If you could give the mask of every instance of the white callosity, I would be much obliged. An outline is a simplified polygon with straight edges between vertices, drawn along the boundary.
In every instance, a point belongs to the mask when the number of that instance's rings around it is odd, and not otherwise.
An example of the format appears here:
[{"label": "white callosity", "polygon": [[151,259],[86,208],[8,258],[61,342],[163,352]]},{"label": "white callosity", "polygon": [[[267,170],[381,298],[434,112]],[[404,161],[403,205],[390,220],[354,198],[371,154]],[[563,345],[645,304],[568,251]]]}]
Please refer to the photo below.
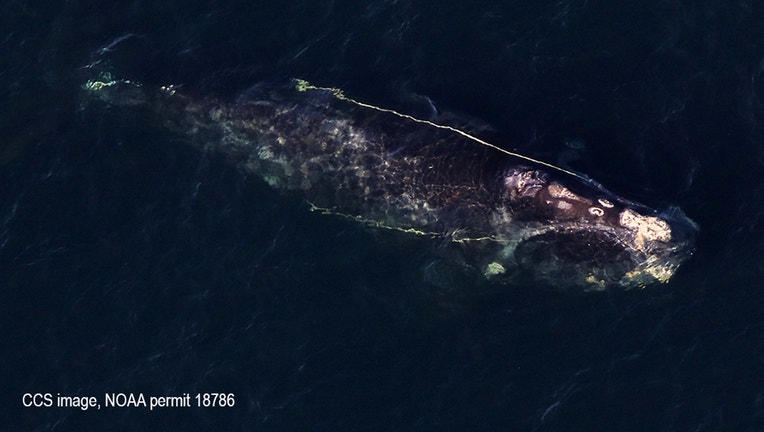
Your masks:
[{"label": "white callosity", "polygon": [[641,215],[629,209],[626,209],[620,213],[619,222],[623,227],[633,230],[636,236],[636,244],[641,251],[645,246],[645,241],[652,241],[669,242],[671,239],[671,230],[667,222],[655,216],[647,216]]}]

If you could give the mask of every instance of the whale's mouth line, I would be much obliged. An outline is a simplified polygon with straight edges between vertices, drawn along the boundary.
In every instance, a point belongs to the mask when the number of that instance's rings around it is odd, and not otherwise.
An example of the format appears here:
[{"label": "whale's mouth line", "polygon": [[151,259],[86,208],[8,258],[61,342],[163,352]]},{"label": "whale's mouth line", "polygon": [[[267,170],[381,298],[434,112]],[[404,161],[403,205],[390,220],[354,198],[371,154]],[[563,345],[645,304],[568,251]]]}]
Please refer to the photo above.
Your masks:
[{"label": "whale's mouth line", "polygon": [[600,225],[588,225],[577,222],[564,222],[541,227],[524,236],[514,246],[511,258],[517,266],[536,280],[557,285],[583,285],[595,290],[602,289],[611,284],[627,287],[642,287],[653,282],[668,282],[679,266],[692,252],[691,243],[680,239],[650,240],[649,244],[640,242],[639,234],[626,229]]}]

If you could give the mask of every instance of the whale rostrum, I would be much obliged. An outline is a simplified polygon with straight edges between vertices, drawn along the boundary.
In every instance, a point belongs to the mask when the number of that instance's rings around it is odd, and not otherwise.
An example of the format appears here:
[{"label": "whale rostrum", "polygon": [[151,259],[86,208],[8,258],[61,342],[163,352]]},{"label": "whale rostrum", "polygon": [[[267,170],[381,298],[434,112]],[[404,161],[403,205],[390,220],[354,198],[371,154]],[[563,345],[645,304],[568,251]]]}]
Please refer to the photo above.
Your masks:
[{"label": "whale rostrum", "polygon": [[313,210],[342,217],[381,229],[393,230],[417,236],[443,239],[437,244],[457,250],[461,263],[483,277],[501,283],[528,281],[556,287],[580,287],[591,291],[617,285],[629,288],[669,281],[680,265],[692,254],[697,226],[675,206],[661,213],[613,194],[586,176],[502,148],[459,129],[354,100],[338,89],[313,86],[301,79],[231,102],[205,97],[195,98],[174,86],[147,86],[126,80],[104,79],[85,83],[86,94],[111,106],[136,107],[162,127],[169,129],[200,149],[222,153],[231,164],[266,181],[270,186],[306,200]]}]

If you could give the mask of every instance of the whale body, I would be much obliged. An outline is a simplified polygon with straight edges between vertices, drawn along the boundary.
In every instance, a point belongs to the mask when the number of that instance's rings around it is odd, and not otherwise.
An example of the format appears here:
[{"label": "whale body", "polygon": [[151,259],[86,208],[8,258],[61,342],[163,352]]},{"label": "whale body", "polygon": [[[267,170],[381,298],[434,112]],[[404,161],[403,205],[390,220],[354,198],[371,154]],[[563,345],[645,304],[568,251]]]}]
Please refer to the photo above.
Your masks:
[{"label": "whale body", "polygon": [[114,107],[132,107],[141,110],[162,127],[170,129],[198,148],[222,153],[232,165],[257,176],[275,188],[304,198],[314,209],[384,229],[440,240],[459,252],[461,261],[483,277],[498,282],[529,280],[555,287],[579,287],[593,291],[610,286],[642,287],[655,282],[667,282],[692,253],[697,226],[676,207],[662,213],[612,194],[584,176],[505,150],[457,129],[353,100],[336,89],[315,87],[299,79],[235,102],[188,96],[174,86],[149,87],[128,80],[89,81],[83,87],[90,97]]}]

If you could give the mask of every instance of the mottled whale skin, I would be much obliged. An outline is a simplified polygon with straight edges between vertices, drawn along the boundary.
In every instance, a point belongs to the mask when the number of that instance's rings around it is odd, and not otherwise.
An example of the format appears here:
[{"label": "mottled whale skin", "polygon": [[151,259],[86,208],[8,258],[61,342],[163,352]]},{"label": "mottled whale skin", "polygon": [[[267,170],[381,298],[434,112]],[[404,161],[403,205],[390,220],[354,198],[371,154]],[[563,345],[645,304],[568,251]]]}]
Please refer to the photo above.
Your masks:
[{"label": "mottled whale skin", "polygon": [[146,112],[153,121],[177,133],[199,148],[220,152],[236,167],[260,177],[274,188],[299,195],[320,211],[346,217],[375,227],[446,240],[439,242],[459,252],[460,262],[486,278],[501,282],[531,281],[554,287],[578,287],[593,291],[610,286],[642,287],[655,282],[667,282],[693,251],[696,225],[677,208],[661,213],[619,197],[580,175],[503,150],[464,132],[350,99],[336,89],[314,87],[301,80],[259,92],[258,96],[230,102],[207,98],[192,98],[174,86],[151,87],[128,81],[90,81],[83,87],[89,96],[113,106],[132,106]]}]

